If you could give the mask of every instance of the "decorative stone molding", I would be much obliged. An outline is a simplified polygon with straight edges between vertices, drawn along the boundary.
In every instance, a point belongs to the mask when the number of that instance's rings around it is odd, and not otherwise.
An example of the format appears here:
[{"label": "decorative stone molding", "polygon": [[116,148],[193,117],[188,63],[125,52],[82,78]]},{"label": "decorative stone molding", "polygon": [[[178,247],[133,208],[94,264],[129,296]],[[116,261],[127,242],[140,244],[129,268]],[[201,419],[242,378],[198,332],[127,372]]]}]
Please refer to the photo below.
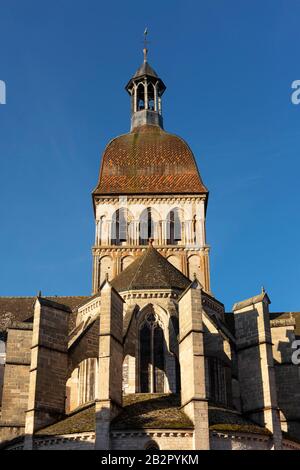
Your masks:
[{"label": "decorative stone molding", "polygon": [[137,290],[133,291],[129,291],[122,293],[120,293],[121,297],[125,300],[132,299],[160,299],[164,298],[165,300],[166,298],[177,299],[179,295],[175,292],[171,291],[159,291],[153,290],[155,291],[147,290],[142,290],[138,291]]},{"label": "decorative stone molding", "polygon": [[209,298],[206,296],[205,295],[205,291],[203,294],[202,301],[202,305],[207,306],[207,307],[215,312],[222,314],[224,313],[224,307],[223,307],[217,302],[212,299],[214,298]]},{"label": "decorative stone molding", "polygon": [[68,444],[72,442],[95,442],[95,432],[91,432],[89,433],[85,433],[71,434],[49,437],[34,437],[34,450],[44,446],[48,447],[51,446],[64,444]]},{"label": "decorative stone molding", "polygon": [[131,430],[122,431],[111,431],[111,438],[121,438],[136,437],[141,438],[139,437],[164,438],[173,437],[180,438],[189,437],[193,437],[193,431],[181,430],[145,430],[141,431]]},{"label": "decorative stone molding", "polygon": [[94,199],[96,205],[115,204],[119,204],[121,200],[126,200],[126,204],[138,204],[136,203],[145,204],[158,204],[162,203],[173,204],[181,204],[186,202],[191,203],[200,203],[206,200],[207,196],[206,195],[192,196],[187,195],[173,196],[152,195],[147,197],[148,196],[126,196],[121,198],[113,196],[112,197],[96,196]]},{"label": "decorative stone molding", "polygon": [[218,437],[223,439],[244,440],[248,440],[264,442],[268,442],[271,438],[270,436],[260,434],[240,433],[235,432],[215,431],[211,431],[211,435],[215,437]]},{"label": "decorative stone molding", "polygon": [[[92,252],[94,256],[102,256],[110,254],[118,255],[129,254],[140,254],[147,250],[147,245],[140,245],[136,246],[132,245],[125,245],[121,247],[117,245],[110,245],[106,246],[100,245],[94,245],[92,248]],[[154,245],[157,250],[167,256],[180,253],[185,253],[189,256],[196,254],[202,253],[207,254],[211,251],[209,246],[201,247],[195,246],[173,245]]]}]

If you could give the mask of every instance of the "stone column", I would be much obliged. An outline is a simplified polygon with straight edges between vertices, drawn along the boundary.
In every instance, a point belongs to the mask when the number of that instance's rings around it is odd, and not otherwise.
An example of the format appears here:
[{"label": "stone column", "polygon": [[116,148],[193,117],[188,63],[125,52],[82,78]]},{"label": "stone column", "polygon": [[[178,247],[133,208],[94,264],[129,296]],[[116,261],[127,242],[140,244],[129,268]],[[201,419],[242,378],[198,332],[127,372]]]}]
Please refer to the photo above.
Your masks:
[{"label": "stone column", "polygon": [[112,220],[108,220],[107,223],[107,244],[110,245],[111,245],[112,228]]},{"label": "stone column", "polygon": [[281,449],[282,439],[277,398],[273,357],[269,312],[269,305],[270,301],[266,293],[262,291],[263,292],[259,295],[236,304],[233,307],[237,345],[238,365],[238,372],[241,394],[243,410],[251,419],[262,426],[266,426],[273,434],[274,449]]},{"label": "stone column", "polygon": [[162,245],[166,245],[167,241],[167,220],[165,219],[161,221],[162,233]]},{"label": "stone column", "polygon": [[139,225],[139,220],[134,220],[132,224],[133,224],[133,231],[132,244],[136,246],[139,245],[139,229],[138,231]]},{"label": "stone column", "polygon": [[145,109],[146,111],[149,107],[148,98],[148,88],[147,79],[145,79],[144,86],[144,97],[145,105]]},{"label": "stone column", "polygon": [[156,82],[154,89],[154,109],[157,113],[158,108],[157,95],[157,84]]},{"label": "stone column", "polygon": [[137,112],[137,89],[135,85],[134,86],[134,112]]},{"label": "stone column", "polygon": [[196,280],[179,300],[179,356],[181,376],[181,403],[184,411],[190,418],[194,425],[194,439],[193,450],[205,450],[209,449],[209,433],[208,410],[208,403],[206,395],[204,346],[202,316],[202,287]]},{"label": "stone column", "polygon": [[122,375],[123,353],[122,334],[123,336],[123,300],[107,281],[103,286],[101,290],[101,308],[99,338],[98,381],[96,404],[96,439],[95,448],[98,450],[109,450],[111,446],[110,443],[110,424],[112,420],[122,409]]},{"label": "stone column", "polygon": [[190,220],[186,220],[185,225],[185,244],[189,246],[191,245],[192,237],[192,221]]}]

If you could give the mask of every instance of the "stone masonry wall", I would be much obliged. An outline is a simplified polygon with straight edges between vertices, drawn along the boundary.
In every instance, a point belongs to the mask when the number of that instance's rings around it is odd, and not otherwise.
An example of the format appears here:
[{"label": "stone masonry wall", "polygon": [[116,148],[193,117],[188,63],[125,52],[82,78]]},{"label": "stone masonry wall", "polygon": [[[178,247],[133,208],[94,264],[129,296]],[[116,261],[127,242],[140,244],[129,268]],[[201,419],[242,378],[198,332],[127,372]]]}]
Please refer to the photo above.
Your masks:
[{"label": "stone masonry wall", "polygon": [[32,335],[32,326],[29,324],[25,326],[14,327],[8,330],[7,351],[4,378],[2,409],[1,421],[7,423],[20,424],[25,425],[25,412],[27,408],[29,380],[29,372]]}]

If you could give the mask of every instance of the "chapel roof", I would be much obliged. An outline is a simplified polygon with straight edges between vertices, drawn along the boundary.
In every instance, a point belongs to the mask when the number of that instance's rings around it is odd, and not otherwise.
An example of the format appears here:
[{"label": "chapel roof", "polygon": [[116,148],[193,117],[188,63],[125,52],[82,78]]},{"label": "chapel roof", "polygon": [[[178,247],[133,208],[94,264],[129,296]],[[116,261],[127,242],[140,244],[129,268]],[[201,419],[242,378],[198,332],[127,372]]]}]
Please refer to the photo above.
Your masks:
[{"label": "chapel roof", "polygon": [[93,193],[94,195],[117,194],[153,194],[158,193],[165,194],[208,193],[200,177],[193,153],[186,142],[178,136],[168,133],[158,126],[152,125],[145,125],[133,129],[130,133],[114,138],[107,146],[103,154],[98,184]]},{"label": "chapel roof", "polygon": [[115,278],[111,282],[112,286],[119,292],[131,290],[148,289],[174,289],[185,290],[191,283],[190,279],[189,279],[175,267],[151,245],[150,245],[144,253],[134,261],[123,271]]},{"label": "chapel roof", "polygon": [[[194,427],[191,421],[181,408],[180,395],[176,394],[158,394],[136,393],[123,395],[123,408],[120,414],[112,421],[111,425],[113,430],[143,429],[181,429],[192,430]],[[67,415],[61,420],[36,432],[34,436],[38,437],[55,436],[95,431],[95,404],[91,403],[82,406]],[[210,403],[208,408],[209,416],[209,429],[212,431],[231,431],[267,435],[272,434],[267,429],[256,424],[235,410],[223,408]]]},{"label": "chapel roof", "polygon": [[[36,300],[37,296],[30,296],[26,297],[0,297],[0,331],[4,331],[14,322],[22,322],[30,320],[33,316],[34,310],[34,304]],[[55,302],[68,307],[71,309],[75,308],[87,297],[83,296],[45,296],[44,299]]]}]

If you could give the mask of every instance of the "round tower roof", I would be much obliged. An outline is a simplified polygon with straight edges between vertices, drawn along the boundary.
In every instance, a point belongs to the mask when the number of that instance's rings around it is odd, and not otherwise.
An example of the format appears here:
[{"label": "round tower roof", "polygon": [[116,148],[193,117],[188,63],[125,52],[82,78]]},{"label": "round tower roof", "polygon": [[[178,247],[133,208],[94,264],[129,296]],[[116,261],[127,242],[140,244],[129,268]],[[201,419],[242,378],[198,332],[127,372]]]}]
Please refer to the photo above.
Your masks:
[{"label": "round tower roof", "polygon": [[134,129],[129,133],[120,136],[114,139],[107,145],[102,158],[99,180],[93,194],[130,194],[163,193],[167,194],[178,193],[208,193],[202,181],[198,171],[193,153],[185,141],[179,137],[168,133],[158,126],[146,125]]}]

